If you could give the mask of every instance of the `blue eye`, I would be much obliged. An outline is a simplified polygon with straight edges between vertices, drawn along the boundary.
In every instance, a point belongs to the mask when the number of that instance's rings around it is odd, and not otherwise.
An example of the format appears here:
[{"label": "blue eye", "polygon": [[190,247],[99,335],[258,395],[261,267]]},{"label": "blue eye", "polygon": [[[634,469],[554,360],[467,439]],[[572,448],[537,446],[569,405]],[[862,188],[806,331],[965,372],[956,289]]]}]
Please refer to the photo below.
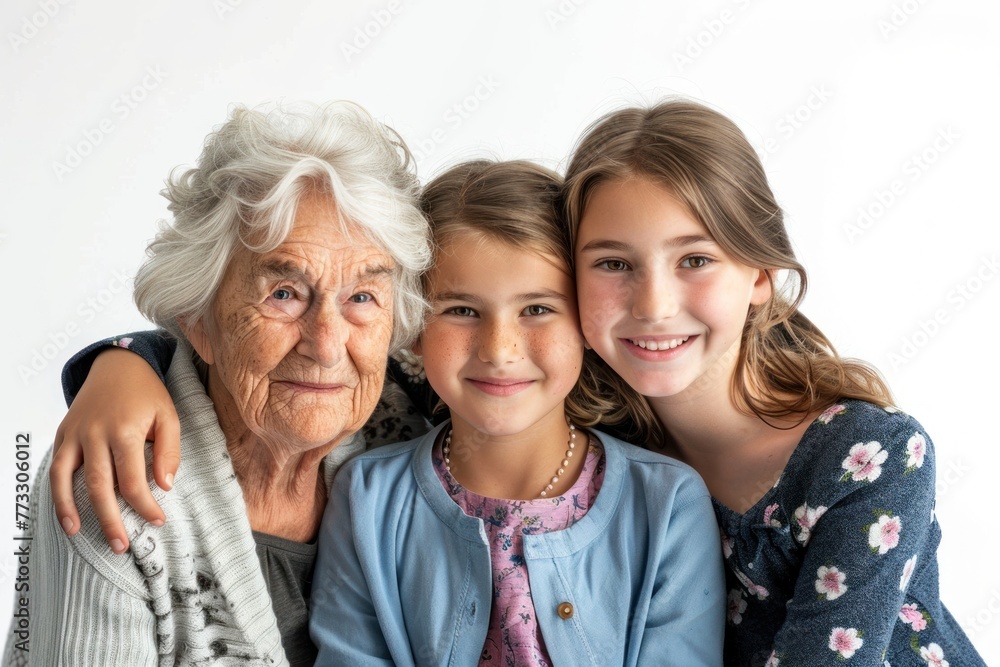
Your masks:
[{"label": "blue eye", "polygon": [[290,299],[294,296],[290,290],[282,288],[282,289],[275,290],[272,294],[273,298],[280,301]]},{"label": "blue eye", "polygon": [[476,317],[476,311],[470,307],[464,306],[457,306],[447,309],[444,314],[448,314],[455,315],[461,317]]},{"label": "blue eye", "polygon": [[350,297],[350,301],[361,304],[362,303],[368,303],[374,300],[374,298],[371,294],[367,293],[358,293]]}]

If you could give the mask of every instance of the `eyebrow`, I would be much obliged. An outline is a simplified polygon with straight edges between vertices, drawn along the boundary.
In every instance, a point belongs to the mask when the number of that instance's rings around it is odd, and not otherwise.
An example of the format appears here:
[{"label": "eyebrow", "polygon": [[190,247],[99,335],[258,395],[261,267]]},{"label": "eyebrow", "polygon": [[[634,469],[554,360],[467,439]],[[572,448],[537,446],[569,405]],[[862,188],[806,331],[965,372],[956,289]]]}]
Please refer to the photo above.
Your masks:
[{"label": "eyebrow", "polygon": [[[524,302],[538,300],[553,299],[568,302],[570,297],[553,290],[542,289],[542,290],[519,294],[514,297],[514,301]],[[483,304],[483,299],[478,296],[472,294],[456,292],[442,292],[431,295],[431,301],[435,302],[446,301],[460,301],[478,304]]]},{"label": "eyebrow", "polygon": [[[308,275],[304,268],[297,263],[288,260],[274,259],[266,259],[252,269],[253,277],[298,279],[308,280]],[[370,278],[393,274],[393,268],[385,264],[379,263],[365,266],[364,270],[359,273],[361,278]]]},{"label": "eyebrow", "polygon": [[[609,250],[626,252],[636,249],[633,245],[623,242],[609,239],[593,240],[580,249],[580,252],[588,252],[600,250]],[[703,235],[686,235],[673,238],[667,241],[665,245],[680,248],[701,243],[709,243],[717,245],[713,238]]]}]

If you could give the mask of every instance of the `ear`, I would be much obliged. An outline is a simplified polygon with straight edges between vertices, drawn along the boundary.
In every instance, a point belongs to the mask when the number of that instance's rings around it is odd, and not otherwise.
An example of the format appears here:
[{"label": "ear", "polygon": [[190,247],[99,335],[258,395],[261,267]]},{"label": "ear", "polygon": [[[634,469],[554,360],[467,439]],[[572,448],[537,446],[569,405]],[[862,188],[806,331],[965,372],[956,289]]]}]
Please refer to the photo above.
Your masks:
[{"label": "ear", "polygon": [[211,365],[214,363],[214,354],[210,338],[206,330],[203,319],[199,319],[191,323],[184,320],[179,320],[179,325],[190,343],[199,356],[206,364]]},{"label": "ear", "polygon": [[772,284],[777,272],[777,269],[755,269],[756,275],[752,288],[750,301],[751,305],[759,306],[764,304],[773,296],[773,289]]},{"label": "ear", "polygon": [[421,338],[419,335],[415,341],[414,341],[410,347],[410,351],[419,356],[422,356],[422,349]]}]

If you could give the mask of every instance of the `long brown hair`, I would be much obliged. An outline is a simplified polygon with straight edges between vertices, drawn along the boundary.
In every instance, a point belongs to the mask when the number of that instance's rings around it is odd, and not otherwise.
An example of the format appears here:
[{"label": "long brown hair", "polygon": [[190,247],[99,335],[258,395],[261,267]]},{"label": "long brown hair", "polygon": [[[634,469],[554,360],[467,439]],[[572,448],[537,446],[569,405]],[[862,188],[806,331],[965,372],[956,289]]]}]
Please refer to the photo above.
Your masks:
[{"label": "long brown hair", "polygon": [[[627,108],[604,116],[588,128],[572,155],[565,182],[565,206],[571,242],[575,240],[588,198],[599,183],[640,175],[657,181],[679,199],[731,257],[748,266],[766,270],[773,296],[762,306],[751,306],[743,331],[739,356],[732,380],[731,396],[737,409],[765,420],[808,414],[844,398],[858,398],[886,407],[893,403],[889,388],[875,368],[859,360],[840,358],[828,338],[798,309],[807,288],[806,272],[794,255],[782,215],[757,154],[737,126],[720,113],[688,100],[667,100],[649,108]],[[646,401],[622,381],[618,385],[629,412],[650,443],[662,443],[667,436]],[[774,278],[778,271],[787,271],[787,277],[779,282]]]},{"label": "long brown hair", "polygon": [[[530,161],[502,161],[477,160],[459,164],[439,175],[425,186],[420,199],[422,209],[430,223],[436,253],[455,235],[472,232],[518,249],[549,256],[557,260],[566,273],[572,273],[572,256],[561,202],[563,179],[555,172]],[[605,392],[602,381],[604,371],[599,367],[599,357],[586,350],[580,377],[565,401],[566,414],[576,425],[593,426],[606,420],[621,421],[627,414],[624,408]]]}]

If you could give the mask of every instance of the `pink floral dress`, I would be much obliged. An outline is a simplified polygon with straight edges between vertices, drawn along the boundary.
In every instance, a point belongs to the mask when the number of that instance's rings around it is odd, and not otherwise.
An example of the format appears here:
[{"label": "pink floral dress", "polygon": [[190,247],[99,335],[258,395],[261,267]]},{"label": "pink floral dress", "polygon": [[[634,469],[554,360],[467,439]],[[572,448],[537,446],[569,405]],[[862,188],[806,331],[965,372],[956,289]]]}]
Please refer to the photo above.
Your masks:
[{"label": "pink floral dress", "polygon": [[434,451],[434,465],[440,479],[452,498],[467,515],[482,519],[490,544],[494,596],[486,641],[479,661],[479,666],[551,665],[536,618],[530,590],[529,575],[523,556],[523,536],[562,530],[570,527],[584,516],[596,498],[604,476],[603,451],[597,446],[594,438],[590,438],[590,444],[582,471],[571,489],[559,497],[526,501],[489,498],[478,495],[462,487],[446,472],[439,444]]}]

